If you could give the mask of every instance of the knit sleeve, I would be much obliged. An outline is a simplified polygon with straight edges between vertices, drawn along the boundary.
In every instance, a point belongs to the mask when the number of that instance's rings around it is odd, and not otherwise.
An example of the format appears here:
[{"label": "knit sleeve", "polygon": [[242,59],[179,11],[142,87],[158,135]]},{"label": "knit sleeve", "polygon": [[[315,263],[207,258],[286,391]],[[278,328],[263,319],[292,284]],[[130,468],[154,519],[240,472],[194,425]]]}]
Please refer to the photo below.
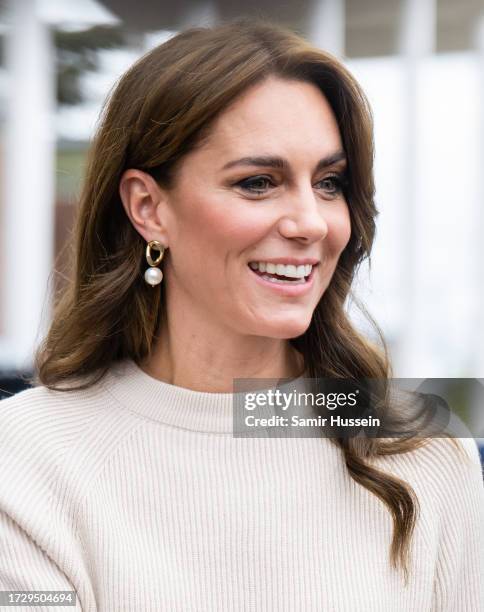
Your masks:
[{"label": "knit sleeve", "polygon": [[[36,605],[36,609],[47,612],[52,610],[67,611],[82,610],[75,589],[66,576],[55,563],[29,535],[10,517],[4,512],[0,511],[0,591],[71,591],[76,602],[76,606],[62,606]],[[30,606],[15,605],[15,610],[32,610]]]},{"label": "knit sleeve", "polygon": [[[77,538],[75,501],[66,486],[76,480],[62,471],[66,463],[66,452],[72,445],[72,438],[80,428],[78,422],[71,424],[64,417],[66,410],[59,410],[60,399],[56,402],[42,387],[27,390],[0,402],[0,590],[75,590],[78,606],[42,606],[46,610],[95,610],[95,599],[81,544]],[[67,397],[62,405],[69,407]],[[33,609],[25,605],[26,610]]]},{"label": "knit sleeve", "polygon": [[449,452],[446,457],[442,454],[442,466],[441,493],[444,501],[440,518],[440,535],[431,612],[479,612],[484,610],[484,487],[482,471],[477,445],[472,438],[458,438],[466,453],[466,457],[457,459],[454,451]]}]

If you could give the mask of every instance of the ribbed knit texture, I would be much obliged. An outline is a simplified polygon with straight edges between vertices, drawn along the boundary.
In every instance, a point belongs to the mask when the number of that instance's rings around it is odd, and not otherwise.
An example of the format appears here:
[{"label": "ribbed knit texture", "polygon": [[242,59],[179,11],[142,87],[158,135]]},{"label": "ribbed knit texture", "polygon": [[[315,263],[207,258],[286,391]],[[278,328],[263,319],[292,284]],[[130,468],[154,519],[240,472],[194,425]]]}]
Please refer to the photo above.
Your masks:
[{"label": "ribbed knit texture", "polygon": [[129,359],[113,367],[102,383],[84,391],[54,392],[42,387],[29,389],[0,402],[0,590],[76,590],[78,607],[35,607],[40,610],[208,612],[246,611],[357,612],[483,612],[484,606],[484,488],[477,447],[473,439],[460,439],[468,452],[462,459],[444,437],[409,454],[378,458],[377,466],[406,480],[414,489],[420,502],[420,514],[412,541],[412,567],[408,586],[388,562],[393,519],[380,499],[351,479],[340,451],[328,438],[234,438],[232,431],[232,395],[191,391],[151,378]]}]

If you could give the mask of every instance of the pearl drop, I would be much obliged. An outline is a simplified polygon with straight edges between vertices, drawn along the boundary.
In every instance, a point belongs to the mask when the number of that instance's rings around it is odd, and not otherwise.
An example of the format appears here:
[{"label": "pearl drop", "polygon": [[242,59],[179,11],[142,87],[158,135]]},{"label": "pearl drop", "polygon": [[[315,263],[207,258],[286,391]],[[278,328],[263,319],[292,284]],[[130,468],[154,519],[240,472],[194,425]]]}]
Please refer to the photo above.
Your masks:
[{"label": "pearl drop", "polygon": [[162,271],[156,267],[149,267],[145,272],[144,277],[146,282],[152,286],[159,284],[162,281],[163,275]]}]

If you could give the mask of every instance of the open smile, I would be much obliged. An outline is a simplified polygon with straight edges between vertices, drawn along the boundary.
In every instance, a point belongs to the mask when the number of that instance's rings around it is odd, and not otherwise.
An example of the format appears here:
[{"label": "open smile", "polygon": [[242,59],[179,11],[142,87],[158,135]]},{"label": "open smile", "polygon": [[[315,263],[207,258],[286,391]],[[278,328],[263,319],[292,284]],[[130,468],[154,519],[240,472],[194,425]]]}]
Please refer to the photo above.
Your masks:
[{"label": "open smile", "polygon": [[319,264],[313,264],[308,275],[292,278],[272,272],[262,271],[258,269],[253,269],[252,265],[247,265],[252,276],[260,285],[273,290],[281,295],[290,296],[299,296],[308,293],[311,289],[314,283],[315,271]]}]

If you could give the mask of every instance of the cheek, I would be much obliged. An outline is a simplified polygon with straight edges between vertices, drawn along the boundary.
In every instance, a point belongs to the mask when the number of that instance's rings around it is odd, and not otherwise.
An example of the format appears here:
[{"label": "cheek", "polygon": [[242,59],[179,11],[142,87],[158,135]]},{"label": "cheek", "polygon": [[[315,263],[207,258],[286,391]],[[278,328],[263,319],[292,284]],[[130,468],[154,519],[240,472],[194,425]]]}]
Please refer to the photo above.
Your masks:
[{"label": "cheek", "polygon": [[190,235],[192,240],[198,243],[202,241],[208,243],[210,248],[217,250],[231,248],[236,250],[238,245],[242,249],[255,240],[263,236],[267,231],[268,224],[261,211],[250,211],[247,206],[242,206],[236,201],[232,201],[226,196],[215,195],[209,198],[200,197],[193,200],[191,205],[184,207],[184,211],[180,218],[180,227],[184,236]]},{"label": "cheek", "polygon": [[337,257],[342,252],[350,240],[351,234],[351,221],[347,205],[346,207],[336,211],[332,218],[328,220],[329,227],[328,238],[330,238],[330,245],[332,253]]}]

